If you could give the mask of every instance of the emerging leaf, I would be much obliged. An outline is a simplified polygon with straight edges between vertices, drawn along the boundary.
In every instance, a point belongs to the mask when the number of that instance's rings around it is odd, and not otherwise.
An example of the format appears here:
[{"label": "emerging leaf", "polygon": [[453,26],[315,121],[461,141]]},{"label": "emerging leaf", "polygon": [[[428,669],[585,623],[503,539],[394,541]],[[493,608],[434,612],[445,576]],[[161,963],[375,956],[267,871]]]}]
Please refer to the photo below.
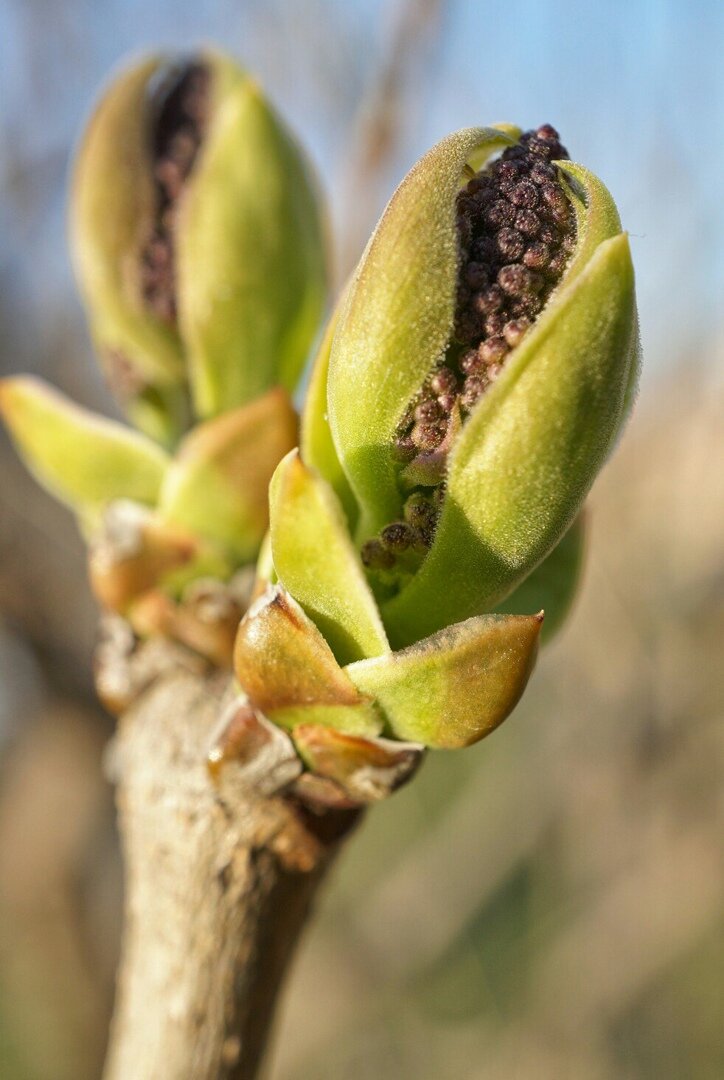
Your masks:
[{"label": "emerging leaf", "polygon": [[484,615],[450,627],[401,651],[349,665],[345,670],[357,688],[375,700],[385,713],[388,731],[397,738],[415,741],[434,748],[456,748],[476,742],[492,731],[507,717],[519,700],[534,666],[543,616]]},{"label": "emerging leaf", "polygon": [[277,586],[269,590],[253,604],[239,626],[234,653],[234,669],[242,687],[254,707],[282,726],[292,727],[301,722],[327,724],[360,733],[377,734],[381,728],[380,718],[373,706],[356,688],[337,662],[329,646],[314,624],[287,592]]},{"label": "emerging leaf", "polygon": [[180,330],[188,350],[193,394],[198,413],[208,417],[251,400],[276,384],[294,390],[324,308],[326,289],[326,252],[318,189],[302,152],[262,94],[256,83],[230,60],[215,52],[207,57],[213,79],[209,128],[180,215],[178,230],[178,290]]},{"label": "emerging leaf", "polygon": [[153,174],[149,86],[158,79],[164,65],[160,57],[151,56],[122,72],[108,87],[84,134],[74,165],[69,219],[74,268],[89,317],[92,333],[112,388],[126,406],[133,421],[161,442],[171,442],[185,424],[184,390],[185,366],[182,346],[174,323],[144,299],[142,272],[143,247],[149,242],[156,213],[157,194]]},{"label": "emerging leaf", "polygon": [[308,469],[295,451],[285,457],[275,472],[270,489],[271,541],[274,566],[281,582],[300,604],[327,640],[338,661],[343,663],[386,652],[389,647],[377,607],[366,580],[360,560],[349,536],[343,512],[330,486],[317,474]]},{"label": "emerging leaf", "polygon": [[0,411],[24,461],[37,480],[51,493],[84,517],[94,516],[109,502],[122,497],[151,505],[157,499],[169,461],[165,452],[144,436],[80,407],[40,380],[23,376],[4,379],[0,384]]},{"label": "emerging leaf", "polygon": [[239,563],[248,562],[255,557],[268,526],[268,486],[278,461],[296,445],[297,437],[296,415],[287,394],[280,389],[273,389],[259,399],[197,426],[182,442],[165,476],[159,498],[159,513],[163,518],[224,546]]},{"label": "emerging leaf", "polygon": [[344,294],[329,320],[318,349],[305,397],[301,420],[300,450],[304,462],[319,473],[332,487],[342,505],[351,531],[355,526],[358,514],[358,507],[336,451],[329,424],[327,400],[327,388],[330,356],[340,310],[344,303]]},{"label": "emerging leaf", "polygon": [[499,613],[524,615],[537,607],[541,607],[545,615],[541,635],[541,644],[548,643],[563,625],[577,592],[584,557],[586,526],[586,514],[584,510],[578,517],[565,535],[549,555],[497,609]]},{"label": "emerging leaf", "polygon": [[323,311],[326,287],[325,244],[319,194],[304,156],[249,75],[220,51],[203,51],[185,62],[152,56],[122,72],[105,93],[82,139],[75,167],[70,217],[74,264],[102,361],[111,382],[133,421],[161,441],[173,444],[195,416],[208,418],[251,401],[277,384],[293,390]]}]

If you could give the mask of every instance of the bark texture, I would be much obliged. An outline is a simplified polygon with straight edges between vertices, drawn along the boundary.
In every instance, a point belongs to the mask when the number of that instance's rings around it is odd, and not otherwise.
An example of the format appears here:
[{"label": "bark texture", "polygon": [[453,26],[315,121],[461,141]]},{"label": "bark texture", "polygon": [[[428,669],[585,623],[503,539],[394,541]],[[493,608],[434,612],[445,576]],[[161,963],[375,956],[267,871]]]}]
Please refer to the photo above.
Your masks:
[{"label": "bark texture", "polygon": [[258,1074],[281,981],[316,890],[341,839],[356,817],[351,811],[312,815],[299,801],[274,791],[268,760],[261,771],[228,763],[213,778],[205,762],[228,687],[228,678],[169,660],[121,719],[109,764],[116,782],[121,834],[126,863],[125,928],[116,1007],[104,1080],[250,1080]]}]

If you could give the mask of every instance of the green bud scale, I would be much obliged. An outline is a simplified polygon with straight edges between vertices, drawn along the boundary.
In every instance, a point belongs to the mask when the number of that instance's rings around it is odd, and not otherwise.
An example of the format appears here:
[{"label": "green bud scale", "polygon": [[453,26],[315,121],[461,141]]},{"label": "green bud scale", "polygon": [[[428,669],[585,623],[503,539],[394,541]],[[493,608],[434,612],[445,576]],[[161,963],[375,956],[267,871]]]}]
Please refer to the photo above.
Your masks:
[{"label": "green bud scale", "polygon": [[[559,282],[576,243],[575,215],[562,187],[560,174],[553,162],[570,157],[553,126],[545,125],[523,134],[518,143],[505,149],[498,159],[474,173],[456,197],[456,224],[459,252],[456,304],[452,336],[440,365],[428,377],[401,419],[395,438],[395,454],[403,465],[436,452],[445,454],[451,447],[459,415],[464,422],[501,372],[511,351],[521,343]],[[429,516],[419,535],[428,548],[434,539],[434,518]],[[437,487],[445,477],[441,467],[430,486]],[[366,566],[374,571],[380,564],[365,558]]]},{"label": "green bud scale", "polygon": [[326,290],[325,229],[317,185],[305,157],[253,79],[228,56],[207,49],[184,62],[156,55],[121,71],[103,95],[82,138],[75,163],[70,220],[74,264],[100,358],[110,382],[133,423],[158,440],[173,446],[189,425],[251,402],[276,385],[294,391],[323,310]]}]

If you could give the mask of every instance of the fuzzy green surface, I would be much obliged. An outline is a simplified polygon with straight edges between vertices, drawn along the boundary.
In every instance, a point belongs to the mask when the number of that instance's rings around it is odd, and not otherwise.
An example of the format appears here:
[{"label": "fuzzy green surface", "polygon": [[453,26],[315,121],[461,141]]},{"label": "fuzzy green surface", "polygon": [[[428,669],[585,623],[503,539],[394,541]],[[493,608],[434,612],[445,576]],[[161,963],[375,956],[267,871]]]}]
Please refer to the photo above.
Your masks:
[{"label": "fuzzy green surface", "polygon": [[315,357],[301,415],[300,449],[304,462],[317,470],[332,487],[343,507],[349,523],[350,531],[354,531],[358,513],[358,507],[336,451],[332,437],[328,416],[327,395],[328,374],[332,345],[340,311],[345,301],[345,294],[343,294],[329,320]]},{"label": "fuzzy green surface", "polygon": [[382,611],[393,646],[404,645],[459,620],[496,607],[544,559],[570,526],[621,428],[636,359],[636,320],[633,271],[626,234],[608,235],[621,226],[612,199],[599,180],[576,165],[567,170],[576,176],[573,198],[579,222],[578,246],[564,280],[531,332],[513,354],[501,374],[468,420],[451,454],[446,498],[432,549],[417,575]]},{"label": "fuzzy green surface", "polygon": [[250,400],[277,383],[293,391],[322,314],[326,290],[325,243],[319,196],[301,152],[249,75],[217,53],[209,57],[215,81],[211,122],[180,209],[177,237],[179,324],[187,352],[194,399],[198,413],[206,418]]},{"label": "fuzzy green surface", "polygon": [[473,158],[478,166],[487,155],[515,141],[501,130],[470,128],[443,139],[414,166],[396,190],[372,236],[349,287],[333,343],[328,382],[329,423],[340,460],[362,510],[362,532],[366,537],[400,515],[401,502],[392,447],[400,418],[447,345],[453,319],[459,258],[455,217],[455,197],[462,181],[464,166]]},{"label": "fuzzy green surface", "polygon": [[585,509],[575,520],[564,536],[550,553],[500,606],[497,612],[524,615],[543,609],[545,616],[541,636],[541,643],[545,644],[551,640],[564,623],[576,596],[584,558],[586,526],[586,514]]},{"label": "fuzzy green surface", "polygon": [[120,424],[85,410],[39,379],[23,376],[4,379],[0,384],[0,412],[23,460],[40,484],[57,498],[84,516],[99,510],[112,500],[124,498],[147,504],[155,504],[169,461],[167,454],[148,438]]},{"label": "fuzzy green surface", "polygon": [[[158,387],[159,396],[181,413],[182,405],[174,391],[184,379],[184,359],[178,334],[149,311],[142,298],[140,283],[141,240],[154,215],[155,196],[149,147],[148,114],[148,82],[162,64],[161,58],[152,56],[129,68],[112,81],[95,110],[81,141],[74,166],[69,213],[69,230],[73,265],[96,343],[101,353],[108,351],[119,353],[147,385]],[[127,403],[129,412],[155,435],[165,436],[174,428],[177,418],[157,415],[163,403],[148,398],[135,405],[133,398]]]},{"label": "fuzzy green surface", "polygon": [[400,739],[419,742],[430,747],[451,748],[466,746],[479,740],[501,723],[519,700],[535,663],[542,617],[485,615],[450,627],[404,650],[350,665],[345,670],[357,688],[375,700],[386,715],[388,732]]},{"label": "fuzzy green surface", "polygon": [[273,563],[279,579],[324,635],[340,664],[387,652],[389,647],[378,609],[366,579],[358,552],[352,542],[341,506],[329,485],[317,474],[306,468],[296,451],[292,451],[278,466],[270,486],[270,526]]}]

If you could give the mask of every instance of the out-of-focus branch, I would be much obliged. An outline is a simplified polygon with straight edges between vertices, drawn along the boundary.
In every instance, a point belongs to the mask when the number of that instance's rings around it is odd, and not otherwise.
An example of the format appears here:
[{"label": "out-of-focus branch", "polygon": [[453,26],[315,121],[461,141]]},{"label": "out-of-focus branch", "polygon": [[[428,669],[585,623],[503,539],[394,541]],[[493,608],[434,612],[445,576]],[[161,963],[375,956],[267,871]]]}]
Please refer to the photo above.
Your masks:
[{"label": "out-of-focus branch", "polygon": [[21,729],[3,760],[3,786],[0,795],[0,993],[4,1016],[17,1043],[17,1053],[33,1074],[64,1080],[87,1080],[98,1075],[110,1011],[117,940],[115,893],[120,883],[120,867],[112,843],[112,808],[109,788],[101,779],[100,761],[104,740],[94,713],[66,700],[43,697],[37,711]]},{"label": "out-of-focus branch", "polygon": [[402,0],[393,14],[388,37],[381,62],[360,105],[342,178],[344,217],[345,224],[338,266],[340,281],[345,279],[357,260],[385,195],[381,190],[402,143],[404,130],[424,104],[424,87],[431,85],[421,75],[431,67],[445,6],[445,0]]}]

